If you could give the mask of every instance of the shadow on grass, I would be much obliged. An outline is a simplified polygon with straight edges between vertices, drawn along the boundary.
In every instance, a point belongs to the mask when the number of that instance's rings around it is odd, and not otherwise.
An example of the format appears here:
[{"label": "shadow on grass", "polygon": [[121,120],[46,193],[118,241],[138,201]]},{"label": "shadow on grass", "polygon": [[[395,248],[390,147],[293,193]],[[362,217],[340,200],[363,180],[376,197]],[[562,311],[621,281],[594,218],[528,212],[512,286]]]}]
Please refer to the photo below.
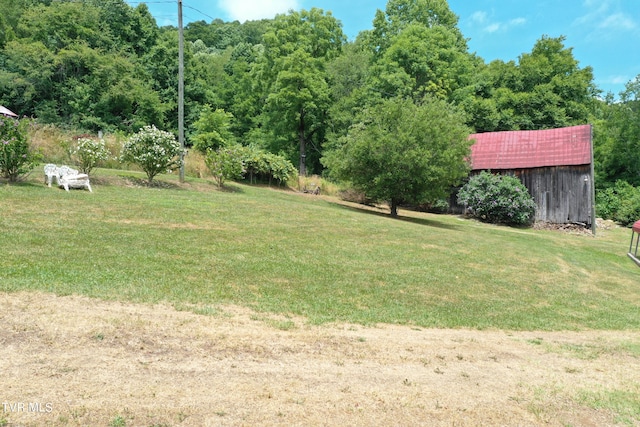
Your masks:
[{"label": "shadow on grass", "polygon": [[[0,179],[0,187],[4,186],[23,187],[44,188],[48,188],[46,183],[35,182],[33,181],[28,181],[25,179],[12,182],[6,179]],[[52,184],[52,187],[55,187],[55,184]]]},{"label": "shadow on grass", "polygon": [[156,188],[169,189],[180,189],[180,186],[177,184],[155,179],[150,182],[146,179],[140,178],[134,176],[128,175],[119,175],[125,181],[126,185],[136,187]]},{"label": "shadow on grass", "polygon": [[379,208],[368,206],[367,207],[363,206],[361,207],[342,204],[338,202],[329,202],[342,209],[343,209],[359,213],[371,215],[386,218],[390,220],[395,220],[413,223],[419,225],[444,229],[455,231],[460,231],[460,226],[449,224],[432,219],[409,217],[400,215],[396,218],[391,217],[391,216],[387,209],[386,211],[379,210]]},{"label": "shadow on grass", "polygon": [[226,193],[244,193],[244,190],[240,187],[228,184],[225,184],[221,187],[214,183],[214,188],[218,191]]}]

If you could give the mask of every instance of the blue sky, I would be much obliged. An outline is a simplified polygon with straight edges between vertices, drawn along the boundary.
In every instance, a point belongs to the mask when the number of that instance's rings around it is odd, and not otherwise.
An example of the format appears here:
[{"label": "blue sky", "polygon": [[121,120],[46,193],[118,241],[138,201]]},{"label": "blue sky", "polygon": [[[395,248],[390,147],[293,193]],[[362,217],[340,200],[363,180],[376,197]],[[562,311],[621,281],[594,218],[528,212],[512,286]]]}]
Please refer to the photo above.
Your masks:
[{"label": "blue sky", "polygon": [[[627,82],[640,75],[640,0],[449,0],[449,8],[459,16],[459,28],[469,40],[469,48],[487,62],[496,59],[505,61],[516,60],[520,54],[530,52],[535,42],[544,35],[552,37],[566,36],[565,46],[573,48],[573,53],[581,68],[591,66],[594,71],[596,85],[605,92],[619,93]],[[209,22],[215,17],[226,21],[271,18],[278,13],[315,7],[329,11],[342,22],[345,34],[352,40],[360,31],[370,29],[377,9],[385,10],[387,0],[183,0],[183,13],[185,24],[191,21],[202,20]],[[146,2],[159,25],[177,25],[177,0],[151,0]],[[138,1],[128,1],[134,7]]]}]

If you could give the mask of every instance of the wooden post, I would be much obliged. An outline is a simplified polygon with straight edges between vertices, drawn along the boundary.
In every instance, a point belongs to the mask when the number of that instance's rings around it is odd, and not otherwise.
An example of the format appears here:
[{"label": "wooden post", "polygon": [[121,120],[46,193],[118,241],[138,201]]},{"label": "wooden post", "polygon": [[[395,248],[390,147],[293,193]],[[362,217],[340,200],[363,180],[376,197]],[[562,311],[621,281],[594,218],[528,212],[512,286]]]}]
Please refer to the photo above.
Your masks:
[{"label": "wooden post", "polygon": [[178,28],[179,38],[178,42],[179,46],[178,91],[178,137],[181,149],[180,157],[181,163],[179,174],[179,180],[182,184],[184,181],[185,168],[184,164],[185,160],[184,125],[184,42],[183,27],[182,4],[182,0],[178,0]]},{"label": "wooden post", "polygon": [[591,157],[590,176],[591,184],[590,182],[591,190],[591,213],[592,225],[591,223],[593,237],[595,236],[597,227],[596,213],[595,204],[596,204],[595,197],[595,181],[594,158],[593,130],[593,126],[594,125],[590,124],[590,141]]}]

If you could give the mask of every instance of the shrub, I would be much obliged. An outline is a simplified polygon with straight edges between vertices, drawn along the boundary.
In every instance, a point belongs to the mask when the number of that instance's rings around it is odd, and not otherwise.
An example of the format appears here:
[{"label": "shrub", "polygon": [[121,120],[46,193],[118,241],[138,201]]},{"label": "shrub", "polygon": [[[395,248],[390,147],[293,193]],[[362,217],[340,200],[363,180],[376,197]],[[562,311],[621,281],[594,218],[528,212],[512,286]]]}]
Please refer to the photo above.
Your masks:
[{"label": "shrub", "polygon": [[125,163],[134,163],[141,167],[147,175],[150,184],[154,177],[163,172],[170,172],[180,167],[182,163],[180,155],[182,150],[178,141],[176,141],[175,136],[171,133],[159,130],[154,126],[145,126],[140,131],[129,138],[125,143],[122,150],[121,161]]},{"label": "shrub", "polygon": [[223,187],[225,181],[231,179],[241,179],[245,171],[242,156],[241,146],[237,146],[223,147],[215,150],[209,150],[205,159],[205,162],[212,174],[219,187]]},{"label": "shrub", "polygon": [[21,177],[31,171],[35,165],[39,162],[40,156],[30,150],[27,138],[27,132],[28,120],[19,120],[0,115],[0,174],[11,182],[15,182]]},{"label": "shrub", "polygon": [[88,174],[102,161],[109,159],[109,152],[106,147],[104,139],[97,140],[86,138],[78,138],[76,143],[71,148],[70,153],[72,158],[76,161],[82,173]]},{"label": "shrub", "polygon": [[623,180],[618,180],[613,187],[610,187],[603,190],[599,190],[596,194],[596,211],[599,216],[605,219],[611,219],[625,226],[631,225],[636,221],[640,219],[640,189],[633,186]]},{"label": "shrub", "polygon": [[276,180],[280,185],[289,181],[295,174],[297,170],[293,164],[284,157],[255,148],[255,147],[242,147],[243,161],[247,175],[251,183],[255,182],[254,180],[260,179],[268,181],[270,185],[272,180]]},{"label": "shrub", "polygon": [[473,216],[487,222],[514,225],[522,225],[531,224],[535,217],[535,203],[525,186],[516,178],[511,176],[495,175],[487,172],[483,172],[471,178],[465,186],[458,192],[458,203],[465,205],[470,209]]}]

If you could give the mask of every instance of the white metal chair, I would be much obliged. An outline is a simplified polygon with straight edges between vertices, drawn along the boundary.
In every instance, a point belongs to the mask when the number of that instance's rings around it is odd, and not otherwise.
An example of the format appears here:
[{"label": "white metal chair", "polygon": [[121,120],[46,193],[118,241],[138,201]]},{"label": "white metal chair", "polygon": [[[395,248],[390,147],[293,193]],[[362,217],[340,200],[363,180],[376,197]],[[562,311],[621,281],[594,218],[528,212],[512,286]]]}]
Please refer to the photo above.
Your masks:
[{"label": "white metal chair", "polygon": [[67,191],[69,191],[69,188],[85,188],[92,192],[89,180],[89,176],[86,174],[82,174],[78,173],[78,171],[67,166],[62,166],[58,169],[59,173],[58,180],[58,185],[63,188]]},{"label": "white metal chair", "polygon": [[54,164],[46,164],[44,167],[45,181],[48,185],[48,187],[51,187],[52,181],[55,177],[57,185],[59,182],[59,168]]}]

